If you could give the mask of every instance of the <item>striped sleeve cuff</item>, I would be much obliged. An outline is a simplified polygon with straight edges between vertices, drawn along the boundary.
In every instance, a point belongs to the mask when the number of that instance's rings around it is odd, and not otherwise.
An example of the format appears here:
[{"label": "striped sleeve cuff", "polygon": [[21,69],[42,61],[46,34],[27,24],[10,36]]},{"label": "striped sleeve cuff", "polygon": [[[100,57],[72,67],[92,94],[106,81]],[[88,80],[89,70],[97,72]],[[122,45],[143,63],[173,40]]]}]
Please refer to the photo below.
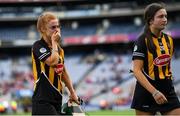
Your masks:
[{"label": "striped sleeve cuff", "polygon": [[50,52],[42,54],[39,58],[39,60],[44,60],[48,57],[50,56]]},{"label": "striped sleeve cuff", "polygon": [[133,52],[133,57],[137,56],[145,58],[144,57],[146,56],[142,53],[138,52]]}]

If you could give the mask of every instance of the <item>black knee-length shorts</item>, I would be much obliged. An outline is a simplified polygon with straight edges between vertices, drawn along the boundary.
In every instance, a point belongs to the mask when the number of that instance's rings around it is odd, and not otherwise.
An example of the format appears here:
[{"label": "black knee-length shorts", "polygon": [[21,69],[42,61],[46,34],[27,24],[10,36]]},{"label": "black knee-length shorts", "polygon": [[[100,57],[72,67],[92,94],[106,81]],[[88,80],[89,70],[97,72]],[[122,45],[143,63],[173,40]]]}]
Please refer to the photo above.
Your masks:
[{"label": "black knee-length shorts", "polygon": [[61,105],[56,104],[56,105],[46,101],[33,101],[32,104],[32,115],[60,115],[61,114],[60,109],[61,111]]},{"label": "black knee-length shorts", "polygon": [[131,103],[131,108],[136,109],[141,111],[150,112],[154,113],[158,111],[162,113],[164,113],[174,109],[180,107],[180,103],[176,94],[175,91],[172,81],[172,80],[169,79],[157,80],[156,81],[148,79],[151,84],[158,90],[164,94],[168,101],[168,103],[160,105],[156,103],[156,102],[151,94],[143,87],[137,81],[136,85],[133,98],[132,105]]}]

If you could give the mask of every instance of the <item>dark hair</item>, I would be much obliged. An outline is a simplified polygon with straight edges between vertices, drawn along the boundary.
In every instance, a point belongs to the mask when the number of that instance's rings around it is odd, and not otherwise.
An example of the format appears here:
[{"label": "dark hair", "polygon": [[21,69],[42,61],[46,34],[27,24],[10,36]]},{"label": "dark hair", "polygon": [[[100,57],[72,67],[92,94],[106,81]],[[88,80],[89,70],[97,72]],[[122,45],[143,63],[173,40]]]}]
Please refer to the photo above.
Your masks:
[{"label": "dark hair", "polygon": [[161,9],[165,9],[165,4],[163,3],[151,3],[153,4],[149,4],[145,9],[144,16],[145,25],[144,32],[146,34],[147,40],[147,44],[150,52],[153,53],[155,51],[156,47],[154,44],[153,40],[152,39],[152,35],[149,27],[150,23],[150,22],[154,17],[157,11],[159,11]]},{"label": "dark hair", "polygon": [[163,9],[165,9],[165,4],[163,3],[151,3],[153,4],[149,4],[145,9],[144,16],[145,23],[149,25],[150,20],[154,18],[154,16],[158,10]]}]

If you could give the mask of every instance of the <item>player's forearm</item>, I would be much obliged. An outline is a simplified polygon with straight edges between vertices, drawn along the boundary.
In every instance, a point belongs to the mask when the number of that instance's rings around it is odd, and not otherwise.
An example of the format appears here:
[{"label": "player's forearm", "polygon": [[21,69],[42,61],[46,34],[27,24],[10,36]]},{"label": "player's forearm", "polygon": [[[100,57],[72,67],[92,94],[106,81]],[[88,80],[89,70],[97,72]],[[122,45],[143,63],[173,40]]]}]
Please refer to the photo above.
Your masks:
[{"label": "player's forearm", "polygon": [[51,55],[50,56],[46,62],[49,66],[53,66],[58,64],[59,60],[58,48],[57,43],[53,42],[52,43],[52,48]]},{"label": "player's forearm", "polygon": [[156,91],[156,88],[150,84],[150,83],[146,78],[142,72],[141,70],[133,70],[134,74],[134,75],[140,84],[148,91],[152,94]]},{"label": "player's forearm", "polygon": [[52,54],[51,54],[53,58],[52,60],[56,63],[58,63],[59,58],[58,55],[59,57],[58,50],[58,43],[54,41],[52,41]]},{"label": "player's forearm", "polygon": [[59,60],[59,58],[57,57],[59,57],[57,53],[53,52],[52,51],[52,55],[51,64],[50,62],[51,66],[54,66],[58,64]]},{"label": "player's forearm", "polygon": [[74,94],[74,89],[72,83],[72,81],[71,81],[69,76],[65,68],[64,69],[63,76],[63,80],[65,84],[65,85],[68,89],[71,94]]}]

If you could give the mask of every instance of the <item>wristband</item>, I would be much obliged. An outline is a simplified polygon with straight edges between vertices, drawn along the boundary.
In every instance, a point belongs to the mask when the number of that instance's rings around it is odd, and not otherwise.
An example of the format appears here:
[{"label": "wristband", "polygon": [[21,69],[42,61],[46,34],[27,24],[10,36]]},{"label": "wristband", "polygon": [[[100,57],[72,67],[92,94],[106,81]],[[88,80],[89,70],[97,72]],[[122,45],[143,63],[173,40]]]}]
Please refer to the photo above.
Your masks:
[{"label": "wristband", "polygon": [[153,95],[152,96],[154,97],[160,92],[157,90],[151,94]]},{"label": "wristband", "polygon": [[58,52],[58,50],[52,49],[52,52]]}]

